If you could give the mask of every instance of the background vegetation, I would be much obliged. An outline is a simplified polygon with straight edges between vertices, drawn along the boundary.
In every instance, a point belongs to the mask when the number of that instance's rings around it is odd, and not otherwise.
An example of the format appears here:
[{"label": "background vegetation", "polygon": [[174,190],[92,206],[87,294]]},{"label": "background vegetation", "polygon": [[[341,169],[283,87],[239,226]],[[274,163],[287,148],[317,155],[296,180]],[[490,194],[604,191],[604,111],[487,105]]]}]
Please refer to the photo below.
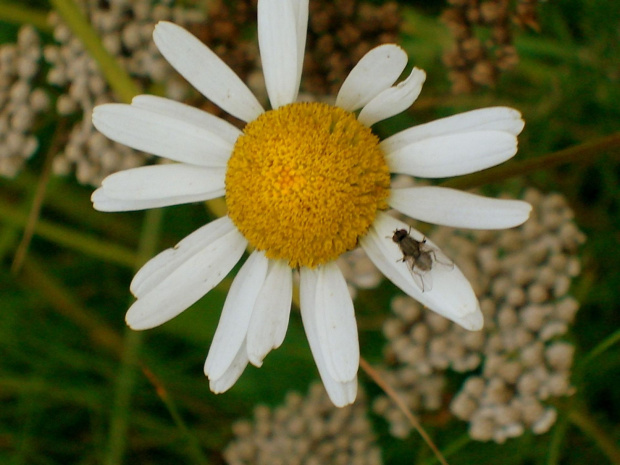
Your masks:
[{"label": "background vegetation", "polygon": [[[74,178],[51,175],[49,167],[70,122],[49,112],[36,127],[42,146],[15,179],[0,178],[0,463],[15,464],[223,463],[221,452],[232,436],[231,425],[236,419],[249,417],[255,404],[278,405],[290,389],[305,393],[310,382],[318,378],[297,310],[293,312],[284,347],[270,354],[261,370],[249,367],[231,391],[219,397],[211,393],[201,370],[230,282],[230,278],[178,318],[154,330],[138,334],[124,327],[124,313],[132,300],[127,287],[138,265],[213,218],[203,205],[186,205],[148,213],[105,214],[93,211],[89,198],[93,188],[79,185]],[[566,195],[576,213],[576,221],[588,238],[582,250],[583,273],[574,282],[573,293],[582,304],[570,336],[577,348],[573,381],[577,393],[569,398],[554,400],[561,414],[550,432],[539,437],[529,433],[501,445],[468,441],[466,424],[455,419],[440,425],[431,418],[425,426],[451,464],[577,464],[620,463],[620,344],[620,163],[620,3],[615,0],[570,0],[539,3],[540,32],[525,29],[514,39],[521,63],[502,75],[497,85],[468,95],[453,96],[441,56],[451,40],[436,3],[402,2],[404,23],[401,43],[415,64],[429,73],[422,96],[408,114],[380,127],[385,135],[407,125],[486,105],[508,105],[521,110],[527,123],[517,158],[503,178],[467,177],[469,187],[483,185],[492,192],[529,186]],[[356,303],[363,344],[361,354],[373,364],[381,360],[381,327],[394,288],[386,285],[375,291],[361,293]],[[390,437],[383,419],[371,417],[387,464],[432,463],[432,454],[415,433],[404,442]],[[42,19],[53,6],[40,2],[0,6],[0,43],[14,41],[21,22],[38,24],[45,44],[54,40]],[[361,383],[372,387],[372,380],[361,374]]]}]

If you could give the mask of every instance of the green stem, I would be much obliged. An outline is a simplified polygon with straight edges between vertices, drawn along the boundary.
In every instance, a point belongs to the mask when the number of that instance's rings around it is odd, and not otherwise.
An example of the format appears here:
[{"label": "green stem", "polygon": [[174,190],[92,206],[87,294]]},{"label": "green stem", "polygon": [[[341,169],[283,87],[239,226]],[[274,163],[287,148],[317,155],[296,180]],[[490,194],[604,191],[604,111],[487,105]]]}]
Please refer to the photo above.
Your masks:
[{"label": "green stem", "polygon": [[548,155],[518,162],[507,163],[487,170],[456,178],[443,182],[440,186],[462,189],[469,189],[492,183],[499,182],[513,177],[528,174],[540,170],[550,169],[559,165],[571,163],[591,163],[600,155],[607,152],[620,153],[620,133],[617,133],[558,151]]},{"label": "green stem", "polygon": [[579,428],[583,432],[592,438],[600,449],[609,459],[613,464],[620,465],[620,451],[615,440],[609,436],[605,430],[600,426],[596,422],[589,413],[583,408],[577,406],[568,412],[570,422]]},{"label": "green stem", "polygon": [[[171,416],[177,428],[186,441],[188,448],[188,454],[193,457],[193,463],[207,465],[208,461],[203,453],[198,440],[191,432],[185,423],[174,402],[161,382],[153,373],[147,364],[140,360],[139,353],[143,338],[141,333],[129,329],[125,331],[124,345],[120,371],[116,385],[114,402],[111,415],[110,431],[107,455],[104,461],[105,465],[116,465],[121,464],[126,450],[131,408],[131,399],[136,383],[137,366],[139,366],[152,384]],[[140,241],[137,268],[146,262],[156,251],[163,214],[163,210],[149,210],[146,215]]]},{"label": "green stem", "polygon": [[52,29],[47,20],[48,13],[43,11],[38,11],[30,7],[25,7],[20,5],[2,3],[4,4],[0,4],[0,21],[3,21],[20,25],[25,24],[30,24],[39,30],[45,32],[52,32]]},{"label": "green stem", "polygon": [[46,195],[47,188],[49,184],[53,166],[53,163],[58,145],[60,135],[63,131],[65,126],[63,118],[54,134],[50,147],[45,156],[45,161],[40,175],[37,180],[36,185],[28,215],[27,223],[24,228],[22,238],[15,252],[14,258],[11,267],[11,271],[14,275],[19,271],[27,254],[37,223],[40,218],[41,212]]},{"label": "green stem", "polygon": [[15,245],[19,239],[19,232],[17,228],[13,227],[4,227],[0,234],[0,262],[13,253],[15,248]]},{"label": "green stem", "polygon": [[550,443],[549,445],[546,464],[548,465],[558,465],[562,457],[562,448],[569,424],[568,417],[561,412],[556,424],[552,430]]},{"label": "green stem", "polygon": [[[114,398],[111,414],[108,446],[104,464],[109,465],[117,465],[122,463],[126,450],[131,408],[131,401],[137,378],[137,370],[140,348],[142,344],[143,333],[126,328],[124,335],[123,348],[119,373],[116,380]],[[140,241],[140,245],[135,265],[136,270],[146,262],[155,252],[157,245],[163,214],[162,210],[156,209],[147,211],[144,220]]]},{"label": "green stem", "polygon": [[89,311],[79,302],[74,299],[72,293],[48,271],[40,266],[41,261],[35,258],[27,257],[18,278],[29,288],[38,291],[53,307],[58,312],[87,332],[96,345],[104,347],[117,355],[120,351],[121,341],[117,332],[96,314]]},{"label": "green stem", "polygon": [[124,332],[123,346],[120,367],[114,389],[114,396],[110,416],[110,421],[107,450],[103,464],[108,465],[117,465],[122,463],[128,440],[132,395],[136,384],[136,366],[143,337],[143,333],[126,328]]},{"label": "green stem", "polygon": [[182,417],[176,405],[163,384],[145,364],[142,368],[145,375],[156,389],[157,394],[166,407],[174,422],[178,430],[180,430],[182,437],[185,439],[188,451],[188,455],[193,458],[193,463],[204,465],[208,465],[209,462],[201,449],[200,443],[196,436],[190,431]]},{"label": "green stem", "polygon": [[121,66],[116,58],[107,51],[99,38],[97,33],[89,23],[87,19],[75,3],[71,0],[50,0],[52,4],[66,23],[73,33],[80,41],[92,57],[98,64],[107,81],[110,86],[116,93],[119,99],[126,103],[130,103],[132,98],[140,93],[140,90],[128,74]]},{"label": "green stem", "polygon": [[[98,238],[85,235],[72,229],[54,224],[44,220],[39,219],[34,230],[35,234],[57,244],[83,253],[90,256],[112,263],[116,263],[123,266],[133,267],[136,262],[136,254],[132,251],[116,244],[105,242]],[[0,200],[0,220],[9,225],[16,226],[23,229],[28,221],[28,215],[11,206],[9,203]]]},{"label": "green stem", "polygon": [[[448,457],[452,456],[458,452],[472,442],[472,440],[469,434],[465,434],[453,441],[445,447],[442,448],[442,452],[444,457]],[[422,465],[432,465],[439,462],[437,458],[433,456],[424,461]]]},{"label": "green stem", "polygon": [[175,405],[168,396],[164,400],[164,401],[177,427],[185,438],[187,443],[188,453],[192,457],[195,464],[208,465],[209,463],[201,448],[196,436],[191,433]]},{"label": "green stem", "polygon": [[595,358],[610,348],[614,345],[620,342],[620,328],[607,337],[591,350],[583,358],[580,362],[580,366],[586,366]]},{"label": "green stem", "polygon": [[[88,197],[92,192],[92,188],[87,186],[80,186],[67,182],[66,178],[56,176],[51,179],[46,197],[46,210],[51,210],[72,222],[79,223],[84,230],[95,230],[104,232],[107,238],[129,244],[135,242],[135,228],[133,224],[127,221],[122,213],[113,215],[96,211]],[[26,170],[21,172],[19,176],[13,179],[10,185],[0,186],[0,196],[24,196],[23,192],[29,192],[32,185],[38,182],[38,178],[31,172]]]}]

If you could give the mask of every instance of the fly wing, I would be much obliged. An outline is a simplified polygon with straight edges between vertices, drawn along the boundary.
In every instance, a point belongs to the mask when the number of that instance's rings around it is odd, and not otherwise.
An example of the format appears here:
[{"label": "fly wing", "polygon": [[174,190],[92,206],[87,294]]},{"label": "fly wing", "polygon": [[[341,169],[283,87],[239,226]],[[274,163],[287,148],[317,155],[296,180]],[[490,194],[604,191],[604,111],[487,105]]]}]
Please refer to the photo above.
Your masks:
[{"label": "fly wing", "polygon": [[412,274],[416,282],[423,292],[427,292],[432,290],[433,283],[432,278],[432,270],[421,270],[415,267],[412,270]]},{"label": "fly wing", "polygon": [[421,251],[430,253],[433,260],[433,266],[440,266],[446,269],[450,270],[454,268],[454,262],[449,258],[439,249],[425,243],[421,245]]},{"label": "fly wing", "polygon": [[419,288],[423,292],[432,290],[432,278],[430,270],[423,270],[417,267],[414,257],[407,257],[405,261],[406,261],[407,267],[414,281]]}]

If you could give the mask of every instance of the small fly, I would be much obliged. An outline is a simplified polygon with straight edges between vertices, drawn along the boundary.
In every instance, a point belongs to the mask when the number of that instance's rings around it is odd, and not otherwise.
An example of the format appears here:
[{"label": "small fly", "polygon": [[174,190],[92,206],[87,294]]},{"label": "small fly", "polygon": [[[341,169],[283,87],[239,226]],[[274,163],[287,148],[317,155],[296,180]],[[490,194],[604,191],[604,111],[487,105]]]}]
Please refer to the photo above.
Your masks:
[{"label": "small fly", "polygon": [[441,251],[427,244],[425,237],[422,241],[415,240],[406,229],[396,229],[393,234],[392,239],[399,247],[403,255],[400,261],[405,262],[415,282],[422,291],[430,291],[432,288],[432,276],[430,273],[434,265],[438,264],[452,269],[454,266],[453,262],[442,254]]}]

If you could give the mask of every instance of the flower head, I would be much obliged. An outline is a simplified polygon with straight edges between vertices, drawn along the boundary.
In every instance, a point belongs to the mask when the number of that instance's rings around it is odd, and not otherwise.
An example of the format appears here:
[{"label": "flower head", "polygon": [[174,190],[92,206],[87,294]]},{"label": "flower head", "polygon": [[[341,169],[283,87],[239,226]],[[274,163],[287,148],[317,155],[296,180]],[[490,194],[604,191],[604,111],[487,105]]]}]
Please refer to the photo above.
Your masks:
[{"label": "flower head", "polygon": [[[166,322],[190,306],[220,282],[236,264],[249,244],[255,249],[233,280],[204,368],[212,390],[221,393],[232,386],[249,362],[259,367],[268,352],[283,343],[291,307],[293,269],[299,269],[301,315],[315,361],[330,398],[338,407],[352,403],[356,396],[359,347],[353,304],[335,258],[360,244],[379,269],[407,294],[444,316],[473,331],[482,328],[482,314],[470,284],[457,267],[431,267],[433,289],[420,289],[392,238],[393,230],[410,228],[384,212],[390,206],[420,220],[460,227],[501,228],[516,226],[527,219],[531,207],[525,202],[489,199],[439,187],[390,189],[390,172],[425,177],[441,177],[464,174],[492,166],[514,156],[523,123],[518,112],[508,108],[492,108],[471,112],[408,129],[381,142],[371,131],[372,124],[406,110],[419,95],[426,74],[415,67],[407,79],[394,85],[408,62],[405,52],[396,45],[382,45],[366,53],[344,82],[334,106],[317,103],[295,103],[301,77],[309,4],[302,0],[258,0],[258,37],[266,84],[272,109],[267,112],[240,79],[208,48],[182,28],[167,22],[158,23],[153,38],[164,57],[201,93],[224,110],[247,123],[243,131],[210,114],[167,99],[144,95],[136,97],[130,105],[109,104],[96,107],[92,118],[97,129],[115,141],[178,162],[123,171],[108,177],[93,195],[95,208],[105,211],[129,211],[205,200],[225,195],[229,214],[198,229],[176,245],[153,258],[136,275],[130,287],[137,300],[128,311],[126,321],[133,329],[147,329]],[[412,238],[437,251],[437,246],[412,229]]]}]

